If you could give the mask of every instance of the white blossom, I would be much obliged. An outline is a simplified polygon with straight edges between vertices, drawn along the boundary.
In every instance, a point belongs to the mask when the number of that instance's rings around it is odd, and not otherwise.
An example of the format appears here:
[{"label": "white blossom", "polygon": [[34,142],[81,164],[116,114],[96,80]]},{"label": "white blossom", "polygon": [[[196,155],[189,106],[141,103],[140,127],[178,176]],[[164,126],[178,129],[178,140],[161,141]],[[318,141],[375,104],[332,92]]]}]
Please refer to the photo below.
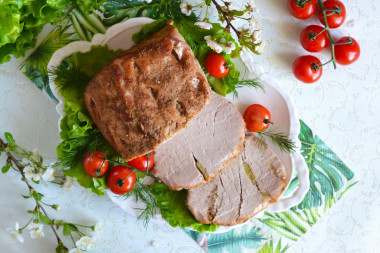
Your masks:
[{"label": "white blossom", "polygon": [[248,3],[248,4],[252,9],[256,7],[257,5],[255,0],[250,0]]},{"label": "white blossom", "polygon": [[81,250],[77,248],[74,248],[70,250],[69,253],[82,253],[82,251]]},{"label": "white blossom", "polygon": [[30,230],[30,234],[32,239],[38,238],[42,238],[44,235],[43,228],[43,224],[37,223],[32,223],[26,227]]},{"label": "white blossom", "polygon": [[235,43],[231,42],[226,43],[223,47],[223,51],[224,50],[226,54],[231,54],[233,50],[237,49],[236,48]]},{"label": "white blossom", "polygon": [[144,1],[148,3],[151,3],[152,0],[138,0],[138,2],[144,2]]},{"label": "white blossom", "polygon": [[205,39],[208,46],[215,51],[215,52],[220,53],[223,51],[223,48],[220,43],[216,42],[211,36],[205,36],[204,39]]},{"label": "white blossom", "polygon": [[53,181],[55,177],[54,178],[54,174],[55,170],[53,168],[49,168],[43,173],[42,178],[42,180],[47,181]]},{"label": "white blossom", "polygon": [[99,223],[96,223],[94,229],[94,236],[97,236],[102,234],[103,232],[103,225],[100,221]]},{"label": "white blossom", "polygon": [[16,221],[14,230],[11,228],[7,228],[7,230],[10,234],[12,237],[13,238],[15,239],[21,243],[25,242],[24,241],[24,239],[22,235],[21,236],[21,231],[18,229],[20,229],[19,227],[19,223],[17,222]]},{"label": "white blossom", "polygon": [[267,41],[262,41],[260,44],[260,45],[255,46],[254,50],[255,48],[255,52],[256,51],[260,54],[264,52],[267,46]]},{"label": "white blossom", "polygon": [[95,245],[95,241],[91,237],[87,236],[82,236],[76,243],[76,245],[79,250],[85,251],[93,249]]},{"label": "white blossom", "polygon": [[205,19],[201,22],[199,21],[195,23],[195,25],[201,28],[206,30],[210,30],[212,28],[212,24],[206,19]]},{"label": "white blossom", "polygon": [[253,42],[255,43],[261,40],[261,36],[262,32],[261,30],[256,30],[255,32],[254,30],[253,37]]},{"label": "white blossom", "polygon": [[24,158],[23,158],[21,162],[24,166],[26,166],[30,164],[30,161],[28,159]]},{"label": "white blossom", "polygon": [[34,150],[33,148],[32,154],[31,154],[33,159],[38,160],[40,156],[39,155],[40,151],[39,153],[39,149],[35,148]]},{"label": "white blossom", "polygon": [[38,172],[36,172],[34,168],[30,166],[25,166],[27,167],[24,167],[23,171],[25,175],[26,179],[31,180],[29,179],[33,179],[35,181],[39,181],[41,176]]},{"label": "white blossom", "polygon": [[180,4],[181,12],[183,13],[187,16],[190,16],[192,11],[192,5],[191,5],[186,1],[187,2],[183,2]]}]

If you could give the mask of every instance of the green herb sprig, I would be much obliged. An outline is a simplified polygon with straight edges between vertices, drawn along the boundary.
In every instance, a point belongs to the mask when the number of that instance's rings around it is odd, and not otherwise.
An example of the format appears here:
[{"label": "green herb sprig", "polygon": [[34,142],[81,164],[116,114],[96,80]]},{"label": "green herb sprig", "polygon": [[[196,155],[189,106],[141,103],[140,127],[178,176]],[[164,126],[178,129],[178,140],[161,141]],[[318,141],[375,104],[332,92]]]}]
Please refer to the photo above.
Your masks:
[{"label": "green herb sprig", "polygon": [[[31,215],[31,216],[28,222],[20,228],[17,222],[14,231],[11,232],[11,236],[23,243],[23,239],[22,235],[25,229],[29,229],[32,238],[39,238],[44,236],[43,228],[43,224],[48,225],[51,229],[57,241],[56,253],[66,253],[70,250],[63,242],[60,235],[59,228],[62,227],[62,235],[71,237],[74,247],[79,244],[77,242],[83,242],[88,239],[89,244],[94,240],[81,231],[80,228],[88,228],[95,231],[99,225],[93,225],[89,226],[65,221],[61,219],[51,219],[45,206],[58,211],[60,208],[58,204],[48,204],[43,200],[44,194],[40,193],[32,186],[32,182],[38,184],[42,180],[64,185],[64,178],[50,174],[51,177],[44,177],[51,169],[44,165],[42,157],[34,152],[29,152],[23,148],[17,145],[13,137],[10,133],[6,132],[4,136],[5,137],[5,141],[0,137],[0,156],[3,152],[7,156],[6,163],[2,168],[2,173],[7,173],[11,167],[22,176],[22,181],[26,184],[29,191],[28,195],[22,195],[24,199],[34,199],[35,207],[26,211]],[[30,175],[25,173],[33,174],[33,178],[29,180]],[[15,156],[22,156],[22,161]],[[74,237],[81,238],[77,241],[75,241]],[[84,243],[82,247],[87,247]]]},{"label": "green herb sprig", "polygon": [[289,140],[288,136],[283,133],[276,133],[276,129],[270,128],[265,130],[257,132],[258,139],[259,138],[262,142],[263,145],[265,142],[265,136],[270,138],[270,139],[273,143],[279,147],[282,152],[294,153],[296,150],[296,146],[294,142],[290,140]]}]

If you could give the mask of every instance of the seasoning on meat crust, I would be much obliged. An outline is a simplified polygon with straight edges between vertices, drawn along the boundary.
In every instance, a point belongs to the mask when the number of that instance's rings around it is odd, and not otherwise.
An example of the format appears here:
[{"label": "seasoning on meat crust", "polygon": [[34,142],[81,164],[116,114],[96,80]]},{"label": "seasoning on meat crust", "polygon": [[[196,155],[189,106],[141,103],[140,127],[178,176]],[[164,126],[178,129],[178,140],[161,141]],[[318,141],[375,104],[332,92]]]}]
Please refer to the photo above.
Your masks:
[{"label": "seasoning on meat crust", "polygon": [[175,27],[168,25],[148,39],[134,46],[115,59],[101,70],[87,85],[84,96],[86,106],[92,118],[104,136],[124,159],[130,160],[150,152],[157,148],[159,144],[173,136],[187,125],[204,107],[211,99],[211,90],[206,78],[197,60],[194,56],[190,47],[184,40]]}]

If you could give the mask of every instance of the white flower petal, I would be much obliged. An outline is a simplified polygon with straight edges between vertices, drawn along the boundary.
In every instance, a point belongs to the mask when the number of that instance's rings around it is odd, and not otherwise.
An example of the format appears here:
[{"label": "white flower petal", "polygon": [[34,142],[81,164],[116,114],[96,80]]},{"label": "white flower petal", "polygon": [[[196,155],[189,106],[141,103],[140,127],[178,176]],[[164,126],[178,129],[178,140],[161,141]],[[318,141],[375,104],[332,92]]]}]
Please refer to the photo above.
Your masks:
[{"label": "white flower petal", "polygon": [[55,170],[53,168],[49,168],[43,173],[42,178],[42,180],[47,181],[53,181],[54,179],[54,174]]},{"label": "white flower petal", "polygon": [[210,30],[212,28],[212,24],[210,23],[205,20],[206,21],[200,22],[196,22],[195,25],[201,28],[206,30]]},{"label": "white flower petal", "polygon": [[77,248],[74,248],[70,250],[69,253],[82,253],[82,251],[81,250]]},{"label": "white flower petal", "polygon": [[90,250],[94,248],[95,243],[93,239],[94,238],[92,238],[88,236],[84,236],[80,238],[76,243],[77,248],[83,251],[85,251]]},{"label": "white flower petal", "polygon": [[181,12],[185,14],[186,16],[190,16],[192,11],[192,6],[187,2],[182,2],[180,6],[181,10]]}]

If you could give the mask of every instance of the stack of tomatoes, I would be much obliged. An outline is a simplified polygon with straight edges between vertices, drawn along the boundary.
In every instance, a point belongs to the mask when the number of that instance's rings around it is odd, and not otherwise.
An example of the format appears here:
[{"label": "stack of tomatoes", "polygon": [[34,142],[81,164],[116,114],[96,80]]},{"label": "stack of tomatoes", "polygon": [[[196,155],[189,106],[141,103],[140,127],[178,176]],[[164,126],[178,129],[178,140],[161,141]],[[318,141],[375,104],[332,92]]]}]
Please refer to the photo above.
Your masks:
[{"label": "stack of tomatoes", "polygon": [[[301,32],[300,41],[303,48],[309,52],[319,52],[330,46],[332,51],[332,60],[342,65],[347,65],[356,61],[360,55],[360,47],[356,40],[349,36],[345,36],[334,40],[329,32],[330,29],[334,29],[339,27],[344,23],[346,16],[346,10],[344,4],[338,0],[328,0],[322,3],[322,1],[318,0],[320,4],[324,7],[326,11],[324,16],[321,5],[319,9],[317,0],[287,0],[287,8],[292,15],[299,19],[307,19],[311,17],[317,12],[320,22],[323,26],[319,25],[312,25],[308,26]],[[307,83],[312,83],[318,80],[322,74],[322,67],[323,65],[319,59],[312,55],[305,55],[297,58],[293,64],[293,73],[298,80]]]}]

